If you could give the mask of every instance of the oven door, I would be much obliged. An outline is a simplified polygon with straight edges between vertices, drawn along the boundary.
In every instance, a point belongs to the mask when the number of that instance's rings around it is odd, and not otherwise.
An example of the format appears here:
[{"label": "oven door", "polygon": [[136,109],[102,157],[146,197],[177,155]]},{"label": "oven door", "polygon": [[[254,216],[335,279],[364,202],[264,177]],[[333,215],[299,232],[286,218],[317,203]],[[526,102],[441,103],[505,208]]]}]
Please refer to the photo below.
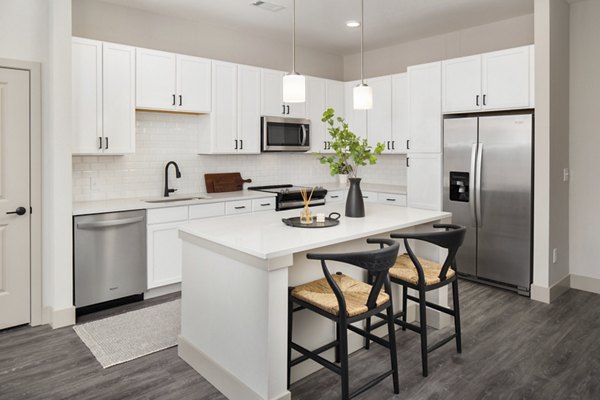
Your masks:
[{"label": "oven door", "polygon": [[304,152],[310,150],[310,120],[306,119],[285,118],[277,117],[262,117],[261,132],[262,130],[262,152],[283,152],[287,151],[294,152]]}]

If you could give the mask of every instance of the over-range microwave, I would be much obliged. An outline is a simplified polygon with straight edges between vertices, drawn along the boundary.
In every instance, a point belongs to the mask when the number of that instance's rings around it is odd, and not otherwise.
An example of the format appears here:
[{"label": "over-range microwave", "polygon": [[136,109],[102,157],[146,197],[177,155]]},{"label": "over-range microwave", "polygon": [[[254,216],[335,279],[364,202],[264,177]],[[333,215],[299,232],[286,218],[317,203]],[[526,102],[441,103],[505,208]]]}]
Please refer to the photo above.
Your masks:
[{"label": "over-range microwave", "polygon": [[261,119],[261,148],[263,152],[305,152],[310,150],[310,119],[263,116]]}]

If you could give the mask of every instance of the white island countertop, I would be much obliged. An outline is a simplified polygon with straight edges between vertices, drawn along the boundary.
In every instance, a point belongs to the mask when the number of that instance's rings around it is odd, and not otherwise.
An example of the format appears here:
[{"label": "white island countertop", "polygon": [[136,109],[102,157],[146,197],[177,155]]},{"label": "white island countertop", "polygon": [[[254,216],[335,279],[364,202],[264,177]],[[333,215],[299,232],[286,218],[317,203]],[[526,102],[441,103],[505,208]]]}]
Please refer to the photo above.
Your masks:
[{"label": "white island countertop", "polygon": [[365,203],[366,214],[365,218],[352,218],[344,217],[344,204],[334,204],[312,208],[313,213],[325,213],[338,212],[342,215],[339,226],[324,228],[299,228],[286,226],[280,219],[299,216],[300,210],[294,210],[272,213],[259,213],[191,222],[180,226],[180,236],[185,239],[192,240],[196,238],[217,244],[265,260],[352,240],[428,223],[450,217],[451,213],[402,207]]}]

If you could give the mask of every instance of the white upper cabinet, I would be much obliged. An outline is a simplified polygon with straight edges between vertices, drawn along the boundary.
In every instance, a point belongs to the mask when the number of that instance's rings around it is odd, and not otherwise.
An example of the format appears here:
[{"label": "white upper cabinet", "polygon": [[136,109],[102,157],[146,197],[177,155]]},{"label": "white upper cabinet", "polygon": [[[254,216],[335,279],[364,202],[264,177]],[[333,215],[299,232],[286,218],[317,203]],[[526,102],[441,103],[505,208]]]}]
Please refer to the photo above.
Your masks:
[{"label": "white upper cabinet", "polygon": [[530,52],[533,52],[533,46],[528,46],[485,54],[482,57],[482,92],[484,97],[482,99],[482,110],[496,110],[526,108],[533,107],[533,96],[530,83],[534,78],[532,75],[530,65]]},{"label": "white upper cabinet", "polygon": [[102,152],[103,146],[100,142],[102,134],[102,42],[77,38],[73,38],[72,45],[72,153],[77,154],[90,154]]},{"label": "white upper cabinet", "polygon": [[238,69],[237,64],[213,61],[212,81],[214,89],[212,96],[213,109],[210,116],[211,126],[212,153],[233,153],[240,147],[237,136],[237,87]]},{"label": "white upper cabinet", "polygon": [[136,107],[142,109],[203,113],[211,112],[211,61],[205,59],[152,50],[138,48],[136,55],[137,59],[136,78]]},{"label": "white upper cabinet", "polygon": [[482,78],[481,63],[481,55],[474,56],[442,61],[442,81],[443,111],[447,113],[460,112],[476,111],[480,109],[482,104],[482,95],[481,86]]},{"label": "white upper cabinet", "polygon": [[123,154],[135,152],[135,51],[132,47],[78,38],[73,38],[72,45],[72,150],[73,154]]},{"label": "white upper cabinet", "polygon": [[261,88],[261,72],[260,68],[253,67],[242,65],[238,65],[238,89],[237,93],[238,99],[238,141],[238,153],[243,153],[256,154],[260,153],[260,147],[261,143],[260,136],[260,126],[261,108],[260,104]]},{"label": "white upper cabinet", "polygon": [[[261,86],[261,72],[259,68],[218,61],[213,61],[212,70],[212,114],[203,117],[204,127],[201,131],[199,154],[256,154],[260,153],[260,122],[261,110],[260,106]],[[206,128],[207,120],[210,126]]]},{"label": "white upper cabinet", "polygon": [[390,150],[386,145],[386,153],[401,154],[407,152],[407,143],[409,136],[409,104],[408,81],[408,73],[396,74],[392,76],[392,134]]},{"label": "white upper cabinet", "polygon": [[177,107],[177,111],[189,112],[208,113],[211,111],[211,67],[212,63],[211,60],[202,58],[179,55],[177,57],[177,86],[178,90]]},{"label": "white upper cabinet", "polygon": [[456,113],[476,111],[488,111],[527,108],[534,107],[533,78],[533,45],[473,56],[443,61],[443,113]]},{"label": "white upper cabinet", "polygon": [[441,108],[442,98],[441,91],[441,62],[437,62],[427,64],[409,67],[408,72],[409,114],[409,127],[408,152],[421,153],[440,153],[442,149],[442,113]]},{"label": "white upper cabinet", "polygon": [[325,109],[332,108],[335,112],[335,116],[344,117],[345,110],[344,105],[344,95],[345,97],[344,88],[344,82],[331,80],[326,80],[326,92]]},{"label": "white upper cabinet", "polygon": [[373,89],[373,108],[367,111],[367,133],[369,144],[374,148],[378,142],[384,143],[386,151],[392,150],[392,77],[390,75],[369,79],[365,82]]},{"label": "white upper cabinet", "polygon": [[262,86],[261,103],[262,115],[271,116],[277,116],[295,118],[306,118],[306,107],[305,103],[283,103],[283,78],[285,73],[281,71],[262,69]]},{"label": "white upper cabinet", "polygon": [[103,119],[104,153],[115,154],[135,153],[135,49],[131,47],[109,43],[103,43]]},{"label": "white upper cabinet", "polygon": [[355,134],[363,138],[367,138],[367,110],[355,110],[353,106],[353,90],[361,81],[350,81],[344,83],[345,89],[345,118],[350,130]]},{"label": "white upper cabinet", "polygon": [[310,137],[311,151],[316,152],[324,152],[328,150],[328,144],[329,140],[325,123],[321,121],[323,113],[326,108],[326,83],[325,79],[310,77],[306,77],[306,117],[311,121],[310,130]]}]

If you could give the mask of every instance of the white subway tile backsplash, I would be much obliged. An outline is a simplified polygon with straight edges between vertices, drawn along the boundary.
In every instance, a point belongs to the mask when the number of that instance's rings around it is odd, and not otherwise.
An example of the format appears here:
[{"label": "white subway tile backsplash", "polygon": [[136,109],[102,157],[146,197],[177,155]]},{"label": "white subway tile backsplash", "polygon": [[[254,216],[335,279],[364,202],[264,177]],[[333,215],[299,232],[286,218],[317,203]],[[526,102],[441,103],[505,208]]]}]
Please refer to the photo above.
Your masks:
[{"label": "white subway tile backsplash", "polygon": [[[177,161],[183,177],[176,180],[172,169],[169,183],[181,193],[205,192],[204,173],[233,172],[241,172],[242,176],[253,180],[252,185],[261,185],[287,183],[334,182],[336,178],[330,176],[328,167],[320,164],[316,155],[303,153],[268,153],[257,155],[197,155],[199,123],[202,116],[144,112],[137,112],[136,117],[136,153],[122,156],[76,156],[72,157],[73,173],[73,201],[98,200],[133,197],[149,197],[162,195],[164,182],[164,167],[169,160]],[[381,155],[376,165],[363,167],[359,170],[359,175],[368,183],[406,185],[405,157],[396,155]]]}]

